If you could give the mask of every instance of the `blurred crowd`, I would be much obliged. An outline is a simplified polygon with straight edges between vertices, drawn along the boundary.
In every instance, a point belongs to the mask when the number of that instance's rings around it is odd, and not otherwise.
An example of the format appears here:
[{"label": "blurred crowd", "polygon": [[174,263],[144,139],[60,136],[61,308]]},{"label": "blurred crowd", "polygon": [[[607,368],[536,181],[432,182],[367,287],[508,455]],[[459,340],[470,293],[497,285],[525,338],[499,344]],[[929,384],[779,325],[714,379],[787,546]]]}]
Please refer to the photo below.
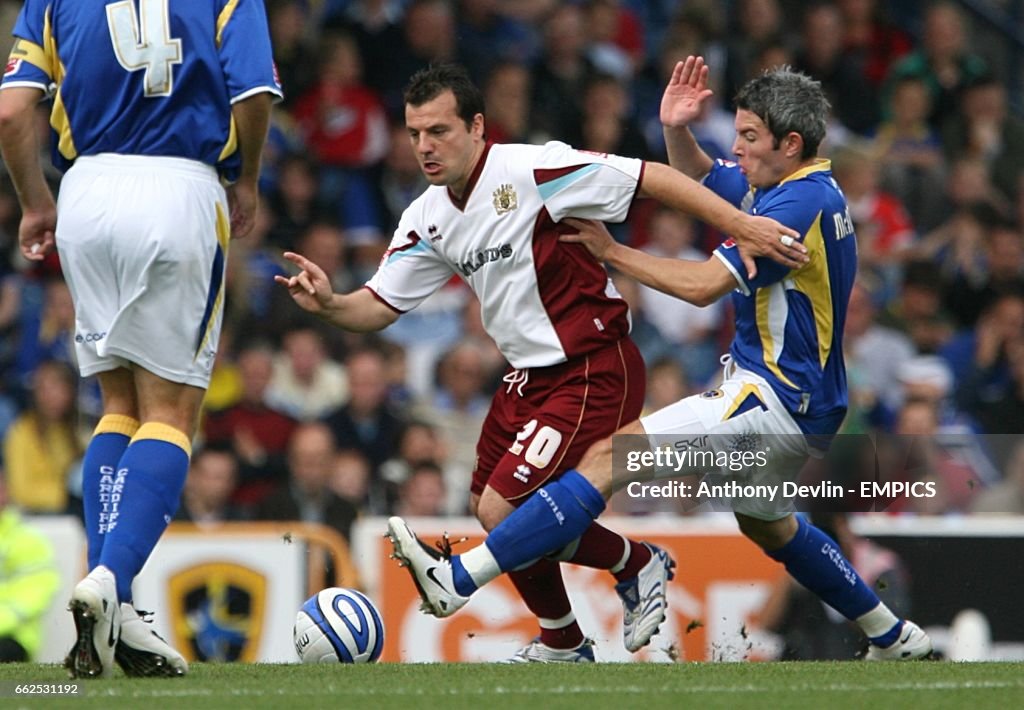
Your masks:
[{"label": "blurred crowd", "polygon": [[[897,12],[877,1],[789,2],[774,0],[266,0],[285,101],[276,107],[265,159],[262,203],[254,233],[231,244],[223,338],[179,518],[201,524],[244,519],[324,521],[346,535],[355,517],[368,514],[441,515],[465,513],[477,435],[507,365],[484,331],[473,295],[457,278],[390,328],[374,336],[347,334],[304,315],[272,277],[287,272],[281,251],[296,250],[326,269],[337,291],[357,288],[373,273],[403,209],[425,188],[403,124],[402,87],[413,72],[433,62],[456,61],[466,65],[486,95],[488,138],[500,142],[563,140],[579,148],[665,161],[658,111],[661,94],[675,62],[693,53],[706,57],[715,94],[693,131],[710,156],[729,158],[733,137],[730,97],[743,82],[768,67],[786,62],[822,81],[834,110],[825,152],[848,199],[858,235],[860,266],[845,331],[852,404],[845,431],[913,435],[929,442],[920,475],[949,482],[939,500],[910,501],[905,513],[1024,512],[1024,450],[1010,435],[1021,434],[1024,413],[1024,122],[1011,105],[1006,82],[957,3],[900,3]],[[29,513],[73,512],[79,504],[77,468],[98,409],[96,384],[75,376],[73,307],[56,258],[32,269],[17,253],[18,206],[8,178],[0,178],[0,431],[10,499]],[[648,407],[656,408],[712,385],[731,335],[728,303],[698,309],[615,275],[617,286],[632,307],[634,336],[648,363]],[[688,217],[640,201],[626,224],[613,226],[616,238],[662,256],[703,259],[722,237]],[[9,26],[20,3],[2,2],[0,12]],[[40,107],[40,130],[45,132],[48,107]]]}]

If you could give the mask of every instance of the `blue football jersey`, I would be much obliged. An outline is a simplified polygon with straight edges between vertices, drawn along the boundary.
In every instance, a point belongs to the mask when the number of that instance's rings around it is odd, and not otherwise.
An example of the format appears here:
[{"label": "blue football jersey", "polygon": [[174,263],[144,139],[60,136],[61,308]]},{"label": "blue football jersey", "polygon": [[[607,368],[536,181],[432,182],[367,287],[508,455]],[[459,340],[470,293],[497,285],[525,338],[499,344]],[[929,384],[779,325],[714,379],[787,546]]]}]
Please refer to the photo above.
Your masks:
[{"label": "blue football jersey", "polygon": [[55,166],[65,170],[78,156],[105,153],[182,157],[214,165],[228,180],[236,175],[240,160],[230,105],[260,91],[282,95],[274,67],[264,4],[261,0],[27,0],[14,27],[15,42],[3,79],[3,87],[32,86],[53,94],[51,125],[55,134],[53,157]]},{"label": "blue football jersey", "polygon": [[756,260],[757,276],[749,279],[734,242],[727,240],[714,252],[734,274],[739,285],[733,296],[736,315],[736,334],[729,350],[737,365],[765,377],[805,434],[823,438],[822,444],[839,429],[849,404],[842,341],[848,303],[856,272],[857,258],[856,238],[845,197],[832,176],[829,161],[820,160],[767,189],[752,190],[737,164],[718,160],[705,180],[705,185],[732,203],[754,214],[770,217],[800,233],[811,260],[795,271],[763,257]]}]

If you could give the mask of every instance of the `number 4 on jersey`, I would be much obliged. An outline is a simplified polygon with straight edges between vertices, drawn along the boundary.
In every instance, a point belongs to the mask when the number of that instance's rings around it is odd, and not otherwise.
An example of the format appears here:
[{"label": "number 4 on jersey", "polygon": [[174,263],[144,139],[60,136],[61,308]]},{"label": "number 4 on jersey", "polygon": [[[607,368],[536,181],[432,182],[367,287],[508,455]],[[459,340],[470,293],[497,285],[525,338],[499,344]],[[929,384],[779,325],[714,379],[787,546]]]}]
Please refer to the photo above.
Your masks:
[{"label": "number 4 on jersey", "polygon": [[108,25],[116,58],[123,68],[132,73],[144,68],[144,93],[146,97],[169,96],[173,89],[173,66],[182,63],[182,44],[180,39],[170,37],[170,28],[168,0],[140,0],[138,16],[132,0],[125,0],[106,5]]}]

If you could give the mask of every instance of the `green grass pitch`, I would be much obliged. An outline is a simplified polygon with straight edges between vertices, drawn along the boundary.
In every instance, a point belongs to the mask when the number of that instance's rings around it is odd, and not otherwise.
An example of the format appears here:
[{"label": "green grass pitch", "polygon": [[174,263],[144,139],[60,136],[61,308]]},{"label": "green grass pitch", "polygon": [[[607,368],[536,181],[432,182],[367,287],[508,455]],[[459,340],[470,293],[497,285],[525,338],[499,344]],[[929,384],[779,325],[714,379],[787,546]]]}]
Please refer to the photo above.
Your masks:
[{"label": "green grass pitch", "polygon": [[312,708],[385,708],[494,710],[498,708],[613,708],[617,710],[667,708],[755,708],[762,710],[773,708],[887,708],[968,709],[1024,707],[1024,663],[957,664],[940,662],[897,663],[823,662],[815,663],[721,663],[554,665],[432,664],[357,666],[330,665],[196,664],[188,677],[177,679],[130,679],[122,677],[84,682],[80,697],[13,696],[12,682],[66,683],[65,671],[58,666],[21,664],[0,666],[0,707],[142,708],[146,710],[169,708],[207,709]]}]

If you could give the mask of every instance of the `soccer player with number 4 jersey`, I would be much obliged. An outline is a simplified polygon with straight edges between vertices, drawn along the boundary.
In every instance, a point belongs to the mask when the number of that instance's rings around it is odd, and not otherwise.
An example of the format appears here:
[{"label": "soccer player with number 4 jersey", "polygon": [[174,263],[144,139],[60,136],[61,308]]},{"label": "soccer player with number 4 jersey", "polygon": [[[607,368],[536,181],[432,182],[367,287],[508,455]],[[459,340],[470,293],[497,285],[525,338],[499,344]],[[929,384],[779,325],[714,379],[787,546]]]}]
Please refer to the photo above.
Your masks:
[{"label": "soccer player with number 4 jersey", "polygon": [[[659,258],[616,243],[599,222],[568,220],[579,231],[561,236],[563,242],[583,244],[595,256],[645,284],[700,306],[732,293],[737,329],[725,363],[724,380],[717,389],[681,400],[621,428],[618,433],[648,441],[651,449],[680,441],[699,441],[716,454],[733,454],[748,441],[771,436],[771,450],[764,468],[736,472],[724,465],[715,474],[754,483],[768,476],[793,481],[808,457],[827,447],[845,416],[848,399],[841,338],[856,268],[856,239],[843,194],[832,177],[829,162],[815,157],[824,135],[829,106],[818,82],[782,66],[748,82],[736,97],[734,161],[712,161],[699,147],[686,126],[699,114],[701,104],[710,94],[703,58],[691,57],[677,65],[663,98],[661,113],[672,165],[695,177],[704,176],[704,184],[733,204],[758,215],[772,217],[796,231],[810,258],[794,267],[759,259],[753,274],[728,239],[704,262]],[[390,518],[388,530],[397,557],[408,566],[428,613],[447,617],[463,606],[477,589],[500,574],[561,548],[589,527],[602,512],[613,491],[639,479],[711,473],[703,466],[666,470],[647,468],[613,473],[612,439],[608,438],[591,447],[577,467],[541,488],[492,529],[485,543],[460,555],[444,554],[422,543],[400,517]],[[929,656],[933,647],[927,634],[911,621],[898,618],[861,579],[832,539],[793,512],[792,506],[754,499],[737,501],[733,508],[741,532],[827,604],[858,625],[869,641],[868,660],[910,660]],[[650,603],[664,603],[664,585]],[[775,238],[788,245],[794,237],[783,233]]]},{"label": "soccer player with number 4 jersey", "polygon": [[[65,664],[73,677],[110,676],[115,663],[132,676],[175,676],[187,672],[186,660],[154,632],[133,605],[131,585],[175,512],[187,471],[199,409],[210,378],[221,326],[228,240],[251,230],[258,201],[257,181],[272,99],[281,95],[274,69],[264,5],[260,0],[119,0],[26,0],[14,29],[15,41],[0,87],[0,146],[23,208],[18,241],[26,259],[41,260],[56,247],[76,308],[76,354],[82,376],[97,375],[103,395],[103,415],[88,446],[83,463],[83,492],[90,573],[75,588],[69,604],[78,635]],[[53,163],[65,173],[56,205],[43,176],[34,116],[37,103],[52,97]]]},{"label": "soccer player with number 4 jersey", "polygon": [[[334,294],[322,270],[298,254],[285,254],[303,270],[291,278],[278,277],[300,306],[349,331],[382,330],[457,275],[478,295],[484,325],[511,366],[484,422],[471,489],[471,509],[489,531],[539,489],[576,464],[588,446],[639,415],[643,399],[644,365],[628,334],[627,307],[604,271],[583,246],[559,243],[559,235],[575,231],[564,220],[573,217],[619,222],[625,220],[636,195],[649,195],[671,207],[693,213],[731,234],[756,254],[769,253],[796,265],[801,249],[779,243],[779,234],[797,234],[772,220],[748,215],[666,165],[616,156],[579,151],[557,141],[543,145],[498,145],[487,142],[483,98],[461,68],[446,64],[413,75],[405,95],[406,127],[421,169],[431,186],[407,208],[378,270],[363,289],[347,295]],[[540,625],[540,636],[513,657],[513,662],[593,662],[593,650],[575,620],[557,565],[563,560],[612,571],[624,608],[624,645],[632,652],[647,644],[665,616],[663,589],[675,563],[656,546],[628,540],[602,526],[590,523],[562,544],[506,570]]]}]

